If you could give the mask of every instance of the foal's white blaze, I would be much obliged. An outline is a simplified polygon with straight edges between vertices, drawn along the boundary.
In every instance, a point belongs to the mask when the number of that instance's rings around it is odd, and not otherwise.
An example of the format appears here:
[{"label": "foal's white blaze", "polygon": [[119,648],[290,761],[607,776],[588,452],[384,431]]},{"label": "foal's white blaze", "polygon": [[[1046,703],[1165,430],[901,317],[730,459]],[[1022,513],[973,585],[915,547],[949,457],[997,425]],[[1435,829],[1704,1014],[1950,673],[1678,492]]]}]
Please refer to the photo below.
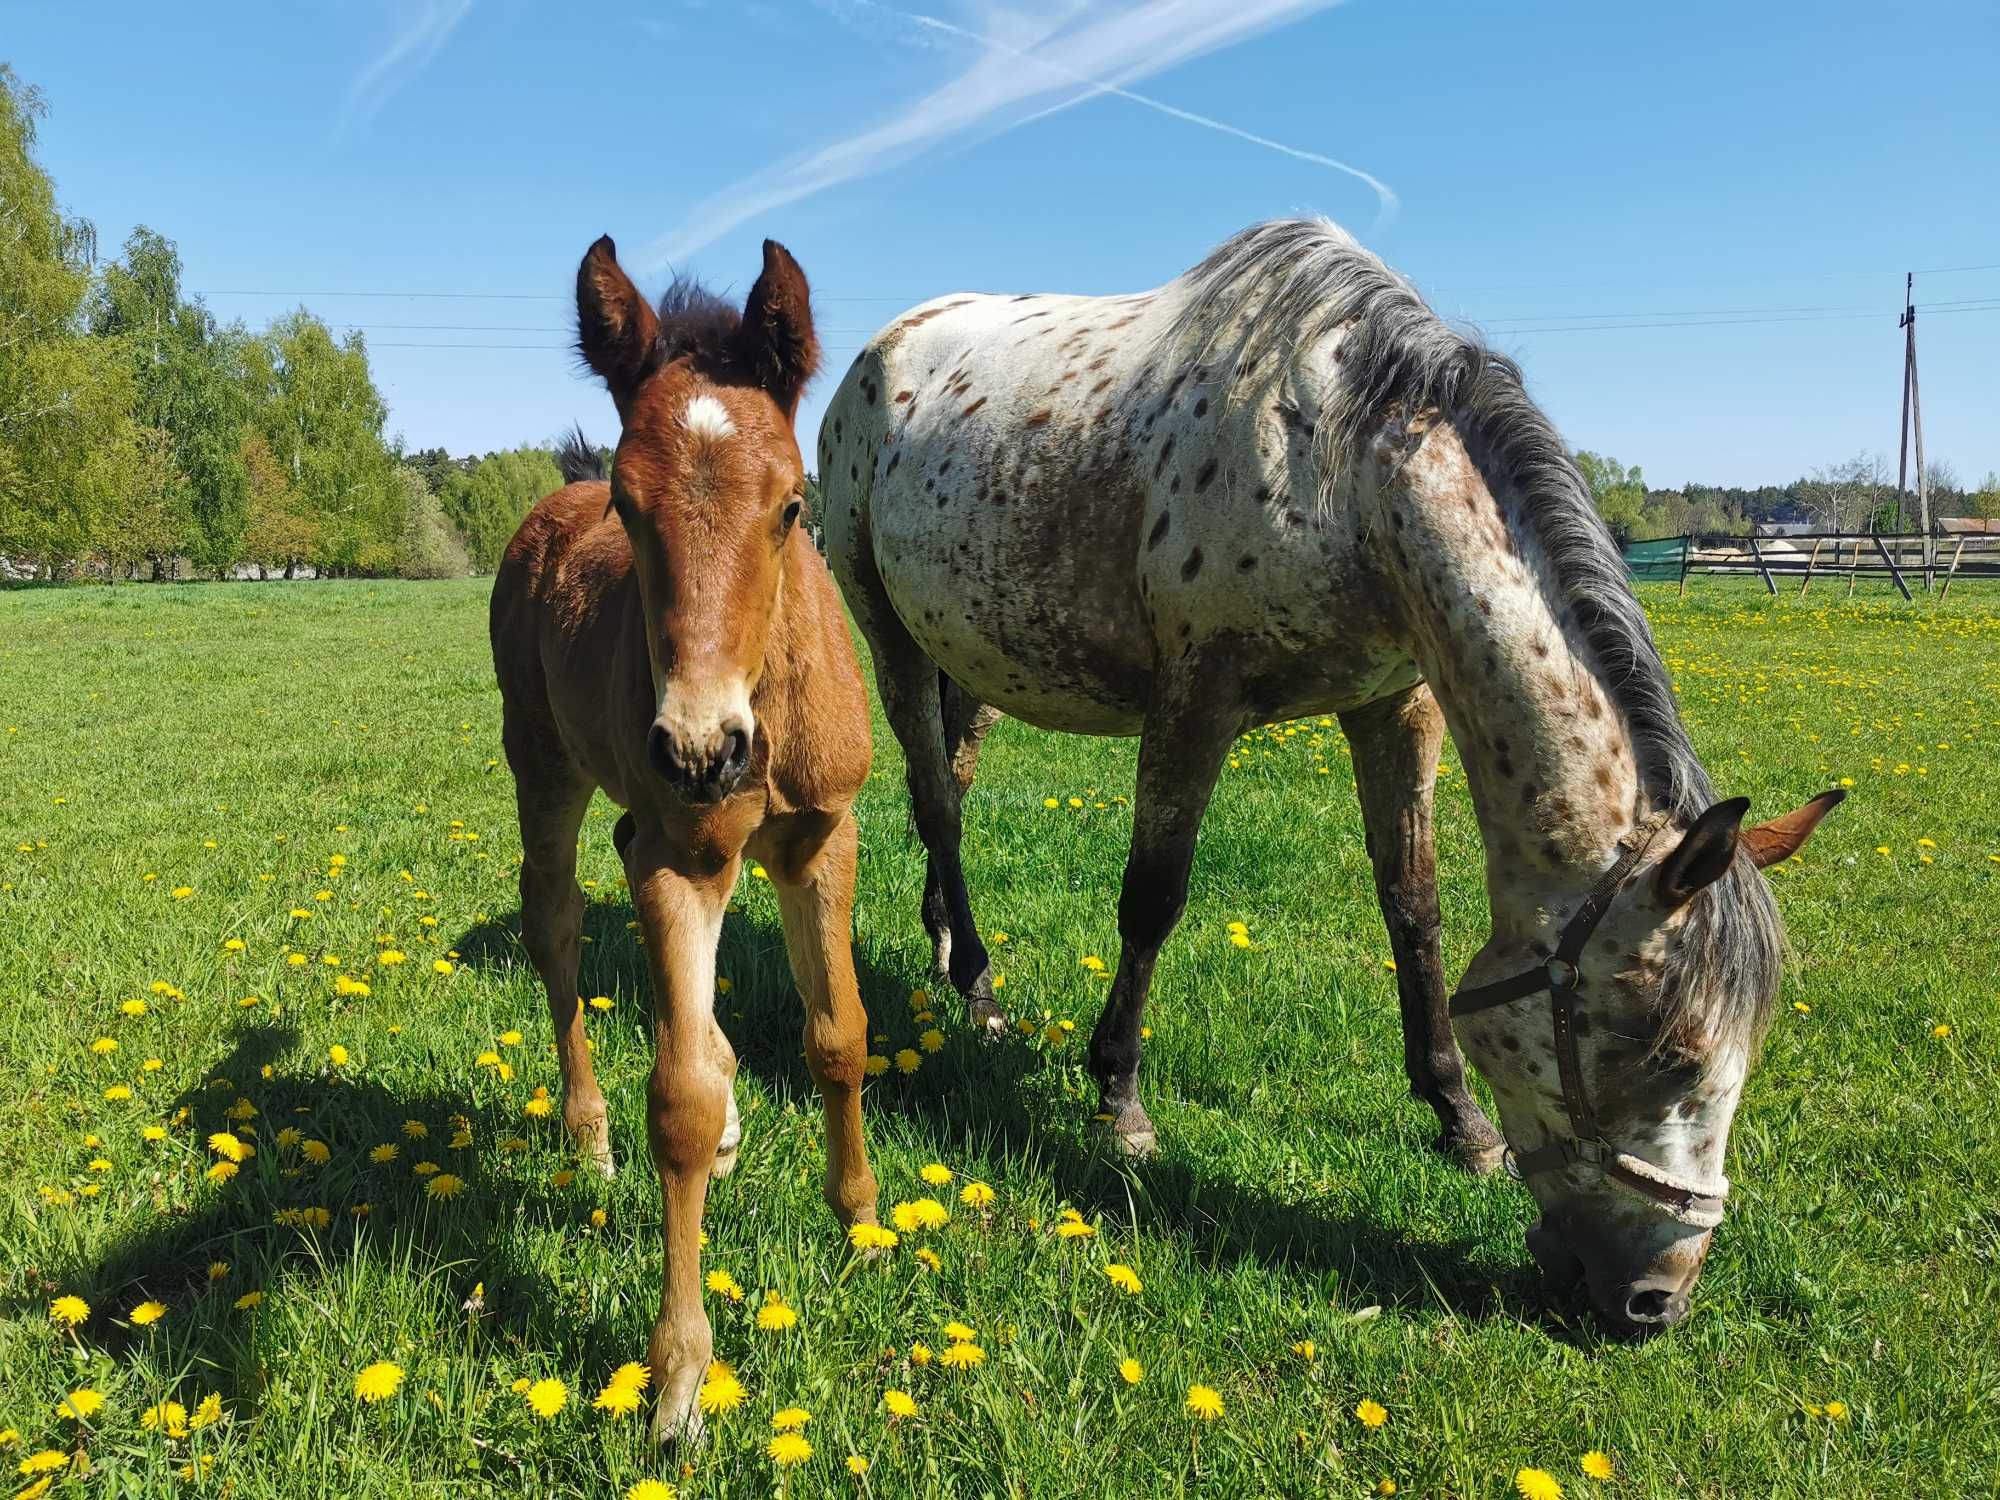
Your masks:
[{"label": "foal's white blaze", "polygon": [[717,440],[731,437],[736,431],[726,409],[718,399],[709,394],[699,394],[690,399],[683,414],[683,424],[689,433],[702,438]]}]

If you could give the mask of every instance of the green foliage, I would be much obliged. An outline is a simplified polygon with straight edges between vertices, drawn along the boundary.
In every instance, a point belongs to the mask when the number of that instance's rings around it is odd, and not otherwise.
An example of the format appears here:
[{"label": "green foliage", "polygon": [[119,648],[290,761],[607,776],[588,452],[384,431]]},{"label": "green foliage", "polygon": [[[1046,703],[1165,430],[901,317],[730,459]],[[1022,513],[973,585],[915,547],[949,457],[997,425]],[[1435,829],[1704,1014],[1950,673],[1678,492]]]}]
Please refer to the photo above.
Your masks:
[{"label": "green foliage", "polygon": [[1616,459],[1585,450],[1576,453],[1576,462],[1590,490],[1595,505],[1620,545],[1670,534],[1665,508],[1651,504],[1638,466],[1628,468]]},{"label": "green foliage", "polygon": [[445,512],[464,538],[474,566],[481,572],[492,572],[521,520],[538,500],[564,483],[550,450],[525,445],[516,449],[488,454],[471,467],[448,474],[439,493]]},{"label": "green foliage", "polygon": [[395,570],[400,577],[415,579],[437,579],[464,576],[472,570],[465,544],[419,469],[404,463],[395,472],[402,505],[402,522]]}]

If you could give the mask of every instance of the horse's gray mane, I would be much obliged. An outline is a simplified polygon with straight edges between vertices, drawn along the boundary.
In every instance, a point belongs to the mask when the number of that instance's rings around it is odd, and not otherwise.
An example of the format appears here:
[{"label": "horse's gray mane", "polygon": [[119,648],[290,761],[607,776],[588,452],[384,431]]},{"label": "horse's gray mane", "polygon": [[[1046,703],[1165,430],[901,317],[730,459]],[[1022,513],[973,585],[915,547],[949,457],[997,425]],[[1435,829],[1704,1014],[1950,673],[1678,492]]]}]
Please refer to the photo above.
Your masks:
[{"label": "horse's gray mane", "polygon": [[[1392,406],[1408,414],[1434,407],[1452,423],[1490,486],[1513,494],[1567,633],[1625,718],[1650,798],[1684,827],[1717,798],[1676,711],[1673,690],[1616,547],[1562,438],[1526,393],[1518,365],[1445,324],[1405,280],[1325,218],[1260,223],[1230,238],[1181,279],[1189,297],[1166,338],[1174,350],[1194,349],[1204,363],[1226,353],[1240,370],[1272,351],[1282,357],[1340,333],[1339,379],[1328,381],[1314,427],[1323,504]],[[1748,856],[1739,856],[1732,870],[1692,905],[1675,950],[1663,990],[1657,1048],[1703,1055],[1716,1043],[1754,1046],[1770,1019],[1779,985],[1784,943],[1775,903]]]}]

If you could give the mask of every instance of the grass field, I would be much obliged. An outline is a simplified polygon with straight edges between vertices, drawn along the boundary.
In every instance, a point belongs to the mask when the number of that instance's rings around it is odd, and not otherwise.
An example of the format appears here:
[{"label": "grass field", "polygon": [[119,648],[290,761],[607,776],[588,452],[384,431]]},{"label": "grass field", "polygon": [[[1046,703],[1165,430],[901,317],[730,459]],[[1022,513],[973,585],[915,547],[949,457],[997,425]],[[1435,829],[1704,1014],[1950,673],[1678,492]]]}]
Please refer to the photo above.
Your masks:
[{"label": "grass field", "polygon": [[[1739,1188],[1687,1325],[1640,1348],[1602,1342],[1578,1307],[1545,1303],[1521,1243],[1531,1201],[1513,1182],[1465,1178],[1426,1149],[1435,1124],[1404,1092],[1392,985],[1340,737],[1310,721],[1247,740],[1207,819],[1188,916],[1160,963],[1143,1087],[1164,1151],[1135,1170],[1089,1151],[1083,1045],[1109,983],[1082,960],[1111,960],[1135,746],[998,729],[968,807],[968,873],[1010,1010],[1034,1031],[982,1046],[949,996],[934,1004],[943,1046],[872,1082],[866,1116],[884,1204],[935,1197],[951,1217],[875,1264],[855,1261],[820,1201],[821,1135],[769,885],[746,877],[722,939],[720,1017],[741,1055],[742,1165],[709,1193],[707,1262],[743,1292],[709,1297],[718,1347],[749,1393],[697,1452],[662,1460],[636,1416],[592,1408],[613,1369],[642,1355],[659,1288],[658,1195],[642,1139],[647,997],[604,804],[587,821],[581,867],[591,901],[582,985],[623,1169],[611,1183],[569,1173],[557,1122],[528,1112],[558,1082],[541,992],[518,944],[512,799],[477,582],[87,588],[0,595],[0,1406],[7,1464],[68,1455],[51,1494],[616,1496],[651,1475],[686,1495],[1343,1495],[1506,1496],[1524,1465],[1549,1470],[1569,1496],[1973,1495],[2000,1487],[2000,598],[1968,587],[1941,606],[1775,600],[1719,584],[1649,600],[1697,742],[1721,787],[1770,814],[1846,778],[1854,795],[1777,881],[1796,951],[1780,1018],[1738,1118],[1729,1169]],[[877,721],[855,940],[880,1054],[919,1048],[928,963],[895,743]],[[1461,774],[1439,793],[1449,969],[1462,967],[1483,931],[1478,843]],[[811,1458],[782,1470],[766,1454],[774,1411],[805,1407]],[[257,1152],[221,1183],[207,1138],[232,1123]],[[954,1320],[975,1329],[984,1362],[960,1371],[935,1358]],[[355,1374],[386,1359],[407,1373],[389,1400],[358,1402]],[[560,1380],[567,1404],[540,1418],[516,1382]],[[760,1330],[755,1312],[772,1291],[798,1312],[790,1330]],[[1220,1393],[1219,1418],[1187,1414],[1192,1383]],[[56,1408],[85,1387],[104,1404],[81,1422]],[[463,1183],[456,1197],[429,1193],[421,1161]],[[73,1330],[50,1315],[63,1295],[89,1304]],[[1578,1468],[1592,1448],[1616,1466],[1607,1482]],[[890,1419],[887,1390],[908,1392],[917,1415]],[[1069,1208],[1096,1233],[1054,1233]]]}]

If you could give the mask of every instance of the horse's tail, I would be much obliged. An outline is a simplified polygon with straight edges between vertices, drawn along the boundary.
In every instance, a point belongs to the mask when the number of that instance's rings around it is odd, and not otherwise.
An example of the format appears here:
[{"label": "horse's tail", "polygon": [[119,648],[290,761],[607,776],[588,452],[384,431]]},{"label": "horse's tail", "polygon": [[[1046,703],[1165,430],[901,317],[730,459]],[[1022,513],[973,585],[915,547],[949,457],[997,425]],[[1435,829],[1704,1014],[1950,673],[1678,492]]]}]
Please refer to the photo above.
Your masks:
[{"label": "horse's tail", "polygon": [[587,439],[579,424],[573,427],[560,443],[556,453],[556,463],[566,484],[606,479],[610,476],[606,454]]}]

